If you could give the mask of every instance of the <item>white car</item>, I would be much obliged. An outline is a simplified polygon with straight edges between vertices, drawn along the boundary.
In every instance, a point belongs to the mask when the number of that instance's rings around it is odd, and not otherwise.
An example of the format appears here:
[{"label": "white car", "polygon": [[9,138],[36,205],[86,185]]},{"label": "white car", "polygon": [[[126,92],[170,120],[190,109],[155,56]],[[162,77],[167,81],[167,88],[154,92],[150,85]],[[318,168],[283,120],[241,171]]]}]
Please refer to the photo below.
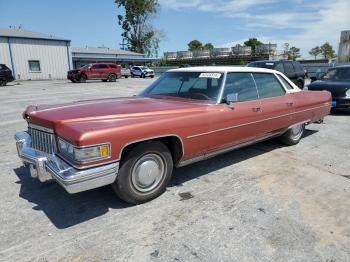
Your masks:
[{"label": "white car", "polygon": [[152,79],[154,76],[154,71],[145,66],[135,66],[131,68],[130,72],[132,77],[139,76],[141,78],[151,77]]}]

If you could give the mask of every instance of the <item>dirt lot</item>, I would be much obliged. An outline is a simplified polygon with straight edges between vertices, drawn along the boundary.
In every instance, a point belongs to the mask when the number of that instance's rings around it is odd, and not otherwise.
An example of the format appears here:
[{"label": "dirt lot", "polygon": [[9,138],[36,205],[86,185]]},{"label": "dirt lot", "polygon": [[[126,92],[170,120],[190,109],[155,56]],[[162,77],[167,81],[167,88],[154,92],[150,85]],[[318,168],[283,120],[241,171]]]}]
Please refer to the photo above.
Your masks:
[{"label": "dirt lot", "polygon": [[176,170],[170,186],[165,194],[153,201],[139,206],[129,206],[118,199],[109,187],[70,195],[55,183],[43,184],[31,178],[17,157],[13,136],[15,132],[27,128],[20,114],[28,104],[61,102],[96,98],[134,95],[153,80],[149,79],[123,79],[116,83],[91,82],[84,84],[73,84],[66,81],[24,82],[0,88],[0,183],[2,187],[0,191],[0,261],[21,261],[25,260],[46,261],[226,261],[320,261],[328,262],[350,261],[350,113],[339,113],[329,116],[322,125],[309,125],[301,143],[292,147],[283,147],[275,141],[265,142]]}]

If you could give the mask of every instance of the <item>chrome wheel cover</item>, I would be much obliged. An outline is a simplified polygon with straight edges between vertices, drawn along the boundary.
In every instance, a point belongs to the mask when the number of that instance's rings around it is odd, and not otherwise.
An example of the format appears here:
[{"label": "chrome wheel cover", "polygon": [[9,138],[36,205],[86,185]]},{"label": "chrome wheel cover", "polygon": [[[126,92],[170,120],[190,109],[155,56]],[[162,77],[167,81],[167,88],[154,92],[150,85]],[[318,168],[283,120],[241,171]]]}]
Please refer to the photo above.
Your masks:
[{"label": "chrome wheel cover", "polygon": [[163,178],[165,174],[165,162],[162,157],[156,154],[152,153],[151,154],[147,154],[143,156],[139,159],[137,161],[133,167],[131,177],[132,183],[135,189],[143,193],[151,191],[159,185]]},{"label": "chrome wheel cover", "polygon": [[303,125],[301,124],[297,125],[296,125],[291,128],[291,136],[293,140],[297,140],[301,138],[303,131]]}]

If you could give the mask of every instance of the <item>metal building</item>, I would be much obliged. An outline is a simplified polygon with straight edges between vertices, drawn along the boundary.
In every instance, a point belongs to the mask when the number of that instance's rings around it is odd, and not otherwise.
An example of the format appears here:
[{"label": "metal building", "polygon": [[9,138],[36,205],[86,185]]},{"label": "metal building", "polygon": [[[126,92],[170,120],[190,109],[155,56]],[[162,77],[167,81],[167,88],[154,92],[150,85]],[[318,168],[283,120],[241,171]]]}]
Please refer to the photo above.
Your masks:
[{"label": "metal building", "polygon": [[11,69],[16,80],[23,80],[58,79],[62,79],[66,78],[67,71],[72,68],[70,54],[70,40],[58,38],[51,35],[14,28],[0,28],[0,63],[4,63]]},{"label": "metal building", "polygon": [[347,31],[342,31],[341,34],[339,46],[338,55],[338,62],[350,62],[350,30],[345,30]]},{"label": "metal building", "polygon": [[130,65],[142,65],[153,62],[158,59],[147,57],[143,54],[128,51],[124,50],[104,47],[93,48],[89,47],[85,48],[80,48],[72,47],[71,49],[72,55],[72,59],[74,68],[78,68],[86,64],[93,63],[106,62],[110,62],[120,64],[124,67],[128,67]]}]

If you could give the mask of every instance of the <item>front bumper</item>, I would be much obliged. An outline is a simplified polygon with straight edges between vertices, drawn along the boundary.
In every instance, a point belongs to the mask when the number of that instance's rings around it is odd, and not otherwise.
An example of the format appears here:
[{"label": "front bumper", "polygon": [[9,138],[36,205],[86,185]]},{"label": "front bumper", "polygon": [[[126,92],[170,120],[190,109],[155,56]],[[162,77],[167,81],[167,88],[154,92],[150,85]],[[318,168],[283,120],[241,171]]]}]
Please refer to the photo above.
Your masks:
[{"label": "front bumper", "polygon": [[350,97],[340,98],[335,97],[331,100],[335,102],[335,107],[333,108],[350,108]]},{"label": "front bumper", "polygon": [[37,150],[31,147],[31,136],[26,132],[18,132],[15,136],[16,144],[19,157],[21,158],[25,166],[29,168],[31,176],[37,178],[42,182],[50,180],[55,180],[69,193],[76,193],[111,184],[115,181],[119,167],[119,162],[117,162],[100,166],[81,170],[76,169],[55,155],[48,154]]}]

